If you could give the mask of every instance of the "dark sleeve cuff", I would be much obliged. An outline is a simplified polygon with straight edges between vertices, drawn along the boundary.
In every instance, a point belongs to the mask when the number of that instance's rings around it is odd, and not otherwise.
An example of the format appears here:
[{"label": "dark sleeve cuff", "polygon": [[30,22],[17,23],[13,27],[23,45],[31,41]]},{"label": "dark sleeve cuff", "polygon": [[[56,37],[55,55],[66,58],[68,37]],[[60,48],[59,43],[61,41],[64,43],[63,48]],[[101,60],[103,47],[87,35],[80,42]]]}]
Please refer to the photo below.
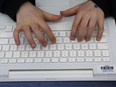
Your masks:
[{"label": "dark sleeve cuff", "polygon": [[[4,6],[2,12],[8,15],[15,21],[16,21],[16,15],[21,5],[24,4],[24,3],[29,1],[29,0],[6,0],[6,3],[5,1]],[[33,0],[30,0],[31,3],[34,4],[35,4],[34,1],[35,0],[31,1]]]},{"label": "dark sleeve cuff", "polygon": [[111,8],[110,10],[111,6],[110,8],[111,4],[111,1],[109,0],[91,0],[100,7],[103,11],[105,15],[105,17],[111,16]]}]

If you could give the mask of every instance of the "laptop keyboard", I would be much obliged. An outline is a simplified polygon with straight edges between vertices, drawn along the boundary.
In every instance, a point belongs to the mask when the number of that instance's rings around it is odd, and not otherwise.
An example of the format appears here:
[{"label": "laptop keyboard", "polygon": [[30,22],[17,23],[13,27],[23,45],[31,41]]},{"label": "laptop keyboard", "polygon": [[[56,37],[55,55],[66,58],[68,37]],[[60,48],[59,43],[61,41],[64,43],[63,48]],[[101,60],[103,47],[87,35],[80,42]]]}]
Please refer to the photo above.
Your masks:
[{"label": "laptop keyboard", "polygon": [[104,62],[111,62],[111,54],[110,54],[108,41],[107,34],[107,30],[104,31],[103,37],[101,41],[96,41],[96,32],[98,31],[95,31],[91,40],[92,41],[86,42],[84,41],[80,42],[76,41],[78,40],[70,40],[70,31],[55,31],[54,29],[53,33],[56,37],[56,44],[51,44],[51,42],[47,39],[46,35],[42,34],[46,37],[46,40],[48,40],[48,46],[43,48],[37,39],[34,34],[32,35],[36,44],[37,44],[36,48],[32,49],[28,43],[23,33],[20,34],[20,37],[21,45],[17,46],[15,44],[13,36],[13,31],[15,27],[16,26],[0,26],[0,64],[17,64],[41,63],[86,63],[84,62],[88,63],[97,62],[97,63]]}]

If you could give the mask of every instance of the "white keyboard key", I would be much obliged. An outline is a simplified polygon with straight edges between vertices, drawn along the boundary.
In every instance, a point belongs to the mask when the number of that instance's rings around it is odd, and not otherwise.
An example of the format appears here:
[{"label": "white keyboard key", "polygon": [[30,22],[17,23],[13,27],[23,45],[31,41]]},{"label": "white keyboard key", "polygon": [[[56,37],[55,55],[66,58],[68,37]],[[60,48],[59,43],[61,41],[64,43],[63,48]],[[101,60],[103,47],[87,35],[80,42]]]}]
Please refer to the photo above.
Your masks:
[{"label": "white keyboard key", "polygon": [[77,62],[84,62],[84,58],[77,58]]},{"label": "white keyboard key", "polygon": [[3,64],[7,64],[8,63],[8,59],[0,59],[0,63]]},{"label": "white keyboard key", "polygon": [[41,47],[40,45],[36,45],[36,48],[35,46],[34,50],[38,51],[42,48]]},{"label": "white keyboard key", "polygon": [[34,51],[30,51],[29,53],[29,57],[32,58],[36,57],[36,52]]},{"label": "white keyboard key", "polygon": [[5,31],[8,32],[12,32],[13,30],[13,28],[6,28]]},{"label": "white keyboard key", "polygon": [[103,38],[99,41],[104,43],[108,42],[108,41],[107,37],[101,37]]},{"label": "white keyboard key", "polygon": [[78,41],[77,40],[76,38],[75,40],[71,40],[71,43],[76,43],[76,45]]},{"label": "white keyboard key", "polygon": [[29,45],[26,45],[26,49],[27,51],[31,51],[32,49],[33,48]]},{"label": "white keyboard key", "polygon": [[107,30],[104,30],[103,35],[104,36],[108,35],[107,34]]},{"label": "white keyboard key", "polygon": [[28,56],[28,52],[27,51],[23,51],[22,53],[21,51],[21,57],[27,58]]},{"label": "white keyboard key", "polygon": [[48,58],[43,58],[43,63],[49,63],[50,61],[50,59]]},{"label": "white keyboard key", "polygon": [[65,44],[65,49],[67,50],[71,50],[72,48],[72,44]]},{"label": "white keyboard key", "polygon": [[65,31],[61,31],[59,32],[60,36],[66,36],[66,32]]},{"label": "white keyboard key", "polygon": [[52,57],[52,51],[46,51],[45,53],[45,57],[49,58]]},{"label": "white keyboard key", "polygon": [[86,56],[88,57],[92,57],[93,55],[93,51],[89,50],[86,51]]},{"label": "white keyboard key", "polygon": [[93,58],[86,58],[86,62],[93,62]]},{"label": "white keyboard key", "polygon": [[70,57],[76,57],[77,56],[77,52],[75,51],[69,51],[69,52]]},{"label": "white keyboard key", "polygon": [[28,40],[24,37],[25,39],[24,40],[24,44],[29,44]]},{"label": "white keyboard key", "polygon": [[66,63],[67,62],[67,58],[60,58],[60,62],[62,63]]},{"label": "white keyboard key", "polygon": [[109,49],[108,44],[102,43],[101,44],[97,44],[98,49],[101,50],[105,50]]},{"label": "white keyboard key", "polygon": [[[8,43],[8,39],[0,39],[0,45],[7,45]],[[0,36],[0,38],[1,38],[1,37]]]},{"label": "white keyboard key", "polygon": [[49,50],[49,46],[48,45],[45,47],[42,46],[42,50]]},{"label": "white keyboard key", "polygon": [[101,62],[102,60],[102,58],[95,58],[95,62]]},{"label": "white keyboard key", "polygon": [[71,31],[68,31],[66,32],[68,37],[70,37],[70,35]]},{"label": "white keyboard key", "polygon": [[9,44],[15,44],[15,43],[14,39],[9,39]]},{"label": "white keyboard key", "polygon": [[20,38],[20,44],[24,44],[24,38]]},{"label": "white keyboard key", "polygon": [[53,55],[56,59],[57,56],[57,58],[61,56],[60,53],[60,51],[55,51],[54,50]]},{"label": "white keyboard key", "polygon": [[9,51],[9,47],[11,46],[8,45],[3,45],[2,48],[3,51]]},{"label": "white keyboard key", "polygon": [[103,60],[105,62],[110,62],[111,60],[111,58],[109,57],[104,57]]},{"label": "white keyboard key", "polygon": [[57,49],[60,50],[64,50],[64,44],[57,44]]},{"label": "white keyboard key", "polygon": [[68,61],[72,63],[77,61],[76,60],[75,58],[74,58],[69,58]]},{"label": "white keyboard key", "polygon": [[16,51],[18,52],[13,52],[13,58],[20,58],[21,54],[20,51]]},{"label": "white keyboard key", "polygon": [[33,32],[32,34],[33,40],[36,36]]},{"label": "white keyboard key", "polygon": [[33,59],[32,58],[29,58],[25,59],[25,62],[28,63],[32,63],[33,61]]},{"label": "white keyboard key", "polygon": [[59,32],[55,31],[53,31],[54,36],[57,37],[59,36]]},{"label": "white keyboard key", "polygon": [[68,57],[69,55],[68,56],[68,51],[62,51],[62,57]]},{"label": "white keyboard key", "polygon": [[96,37],[97,35],[97,31],[94,31],[93,33],[93,37]]},{"label": "white keyboard key", "polygon": [[63,40],[64,43],[70,43],[70,38],[68,37],[64,37]]},{"label": "white keyboard key", "polygon": [[12,56],[12,52],[5,52],[5,58],[11,58]]},{"label": "white keyboard key", "polygon": [[6,25],[6,29],[13,29],[13,26],[12,25],[8,25],[7,27]]},{"label": "white keyboard key", "polygon": [[35,58],[34,61],[36,63],[41,63],[42,61],[42,59],[40,58]]},{"label": "white keyboard key", "polygon": [[5,33],[0,33],[0,38],[12,38],[13,36],[13,32],[9,32]]},{"label": "white keyboard key", "polygon": [[37,38],[33,38],[33,39],[35,43],[35,44],[39,44],[39,42]]},{"label": "white keyboard key", "polygon": [[81,49],[86,50],[88,49],[88,44],[81,44]]},{"label": "white keyboard key", "polygon": [[21,58],[19,58],[18,60],[17,58],[17,63],[25,63],[25,59]]},{"label": "white keyboard key", "polygon": [[19,51],[24,51],[25,49],[25,45],[19,45],[18,48]]},{"label": "white keyboard key", "polygon": [[73,49],[77,50],[80,49],[80,44],[73,44]]},{"label": "white keyboard key", "polygon": [[103,50],[102,53],[103,56],[106,57],[110,56],[109,50]]},{"label": "white keyboard key", "polygon": [[101,56],[101,51],[99,50],[95,50],[94,52],[94,56],[99,57]]},{"label": "white keyboard key", "polygon": [[44,57],[44,51],[38,51],[37,56],[38,54],[39,59],[40,58]]},{"label": "white keyboard key", "polygon": [[93,43],[95,42],[95,38],[93,36],[90,41],[88,41],[86,42]]},{"label": "white keyboard key", "polygon": [[51,62],[56,63],[58,63],[59,59],[57,58],[53,58],[52,57]]},{"label": "white keyboard key", "polygon": [[5,53],[4,52],[0,52],[0,58],[4,58]]},{"label": "white keyboard key", "polygon": [[9,63],[12,64],[16,63],[16,59],[9,59]]},{"label": "white keyboard key", "polygon": [[85,56],[85,52],[81,50],[79,51],[77,51],[79,57],[84,57]]},{"label": "white keyboard key", "polygon": [[10,51],[16,51],[17,49],[17,45],[10,45]]},{"label": "white keyboard key", "polygon": [[56,39],[56,43],[63,43],[63,39],[61,37],[57,37]]},{"label": "white keyboard key", "polygon": [[95,43],[91,43],[90,45],[89,43],[89,49],[93,50],[96,49],[96,44]]},{"label": "white keyboard key", "polygon": [[56,50],[57,45],[55,44],[50,44],[49,47],[50,45],[50,50]]}]

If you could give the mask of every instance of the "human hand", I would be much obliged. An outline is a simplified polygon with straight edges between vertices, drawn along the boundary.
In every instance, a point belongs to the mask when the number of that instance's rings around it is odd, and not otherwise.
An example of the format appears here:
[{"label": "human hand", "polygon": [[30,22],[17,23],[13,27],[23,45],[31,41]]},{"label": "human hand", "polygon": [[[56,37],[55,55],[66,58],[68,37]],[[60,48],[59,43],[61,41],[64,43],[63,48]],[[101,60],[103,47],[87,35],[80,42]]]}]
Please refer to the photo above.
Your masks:
[{"label": "human hand", "polygon": [[96,39],[98,40],[96,41],[100,41],[101,40],[104,29],[104,13],[99,7],[94,4],[95,3],[91,1],[87,1],[87,2],[81,4],[69,9],[65,11],[61,11],[61,15],[65,16],[69,16],[74,15],[76,14],[74,22],[72,26],[72,30],[70,36],[71,40],[74,40],[76,36],[76,32],[78,36],[77,38],[79,42],[84,40],[85,39],[87,41],[91,40],[92,35],[96,25],[98,26],[98,30]]},{"label": "human hand", "polygon": [[14,38],[17,45],[20,45],[20,39],[19,34],[21,31],[24,32],[25,35],[31,47],[34,48],[36,47],[36,45],[32,37],[32,32],[33,32],[39,41],[43,46],[46,46],[47,44],[47,42],[43,36],[41,30],[43,30],[49,38],[53,44],[54,42],[55,44],[56,40],[55,37],[52,32],[50,28],[45,21],[57,21],[61,19],[63,17],[56,15],[50,14],[44,11],[43,11],[35,6],[28,2],[27,2],[23,4],[20,8],[17,14],[17,24],[16,28],[14,32]]}]

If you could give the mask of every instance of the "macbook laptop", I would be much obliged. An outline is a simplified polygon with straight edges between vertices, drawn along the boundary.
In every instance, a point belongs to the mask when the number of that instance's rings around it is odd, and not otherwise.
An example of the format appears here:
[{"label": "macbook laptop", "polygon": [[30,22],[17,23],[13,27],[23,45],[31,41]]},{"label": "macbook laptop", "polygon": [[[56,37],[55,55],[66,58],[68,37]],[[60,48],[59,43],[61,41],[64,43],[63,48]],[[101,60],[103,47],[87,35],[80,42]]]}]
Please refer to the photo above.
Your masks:
[{"label": "macbook laptop", "polygon": [[[95,38],[97,33],[97,29],[96,28],[94,32],[91,41],[87,42],[85,41],[79,42],[76,40],[72,41],[69,39],[70,35],[71,28],[73,21],[74,17],[66,17],[64,18],[60,21],[54,23],[52,22],[48,22],[48,24],[51,28],[56,38],[56,44],[53,44],[49,43],[47,47],[42,47],[35,36],[33,34],[33,37],[37,45],[36,49],[32,49],[29,45],[23,33],[20,34],[21,45],[20,46],[16,46],[13,38],[13,33],[14,29],[16,26],[14,22],[6,15],[2,14],[0,14],[0,65],[0,82],[13,81],[100,81],[102,80],[107,81],[112,80],[116,80],[116,45],[116,38],[115,40],[116,34],[116,28],[114,19],[112,18],[105,19],[104,32],[103,36],[101,41],[97,42]],[[87,0],[37,0],[36,2],[38,7],[50,13],[57,14],[62,10],[64,10],[86,1]],[[43,34],[46,38],[47,39],[46,35]]]}]

